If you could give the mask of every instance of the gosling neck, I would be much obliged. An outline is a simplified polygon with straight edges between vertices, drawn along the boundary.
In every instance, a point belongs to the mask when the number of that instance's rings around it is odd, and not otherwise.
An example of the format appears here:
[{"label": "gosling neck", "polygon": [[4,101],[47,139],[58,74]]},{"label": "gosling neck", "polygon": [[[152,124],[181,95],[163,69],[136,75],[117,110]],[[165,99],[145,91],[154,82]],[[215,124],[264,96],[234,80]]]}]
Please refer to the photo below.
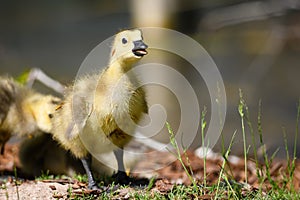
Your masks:
[{"label": "gosling neck", "polygon": [[123,73],[125,73],[132,69],[133,65],[137,62],[137,59],[134,58],[130,59],[125,59],[127,60],[120,58],[116,59],[110,60],[109,65],[109,69],[118,72],[116,71]]}]

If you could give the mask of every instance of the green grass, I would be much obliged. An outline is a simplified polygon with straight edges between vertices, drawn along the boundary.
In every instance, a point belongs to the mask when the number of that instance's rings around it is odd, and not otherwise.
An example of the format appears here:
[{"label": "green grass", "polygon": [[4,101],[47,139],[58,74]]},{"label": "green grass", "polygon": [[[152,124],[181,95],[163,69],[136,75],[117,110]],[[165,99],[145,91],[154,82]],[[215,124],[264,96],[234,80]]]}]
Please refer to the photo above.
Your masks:
[{"label": "green grass", "polygon": [[[203,173],[203,184],[205,188],[206,186],[206,174],[207,176],[206,169],[206,162],[207,152],[207,148],[204,147],[206,146],[204,140],[205,139],[204,134],[207,123],[205,119],[205,118],[207,111],[205,106],[203,110],[201,113],[201,125],[200,123],[201,127],[201,133],[202,147],[206,148],[203,150],[205,150],[203,160],[204,164]],[[207,145],[208,147],[208,144]]]},{"label": "green grass", "polygon": [[183,153],[189,163],[188,155],[187,157],[186,153],[186,149],[183,150],[183,152],[181,152],[178,144],[175,138],[174,132],[173,131],[169,123],[167,121],[166,124],[168,131],[170,135],[170,141],[171,145],[175,148],[175,153],[170,150],[168,151],[171,153],[176,157],[181,164],[185,172],[192,184],[193,184],[194,188],[197,188],[196,185],[195,179],[192,176],[192,171],[189,164],[189,166],[187,166],[185,165],[182,158],[182,155]]},{"label": "green grass", "polygon": [[[37,177],[35,177],[35,179],[41,181],[45,180],[62,179],[69,179],[71,180],[73,178],[78,180],[82,182],[86,182],[87,180],[87,177],[84,175],[76,175],[73,177],[72,178],[68,176],[64,175],[54,175],[50,173],[49,174],[49,170],[45,171],[42,171],[41,175]],[[86,178],[84,178],[85,176]],[[81,177],[83,178],[80,178]]]},{"label": "green grass", "polygon": [[246,140],[247,142],[245,131],[245,127],[244,123],[245,111],[243,110],[247,109],[247,106],[243,98],[243,95],[241,90],[239,90],[240,99],[238,107],[238,111],[240,115],[241,119],[241,123],[243,139],[244,157],[244,163],[245,169],[244,167],[245,176],[245,180],[246,184],[248,182],[247,163],[247,147]]},{"label": "green grass", "polygon": [[19,194],[19,185],[22,184],[18,181],[17,170],[15,166],[14,169],[14,175],[15,177],[14,182],[16,187],[17,199],[20,199]]},{"label": "green grass", "polygon": [[[179,185],[175,185],[173,189],[169,192],[165,194],[165,193],[156,192],[144,190],[138,190],[136,189],[132,191],[128,190],[130,187],[124,187],[113,192],[107,193],[104,192],[98,196],[92,195],[75,195],[70,192],[70,197],[75,200],[84,199],[140,199],[144,200],[149,199],[158,199],[156,200],[165,199],[238,199],[263,199],[267,200],[286,199],[300,199],[300,194],[295,192],[291,192],[284,189],[275,191],[273,190],[266,194],[257,192],[249,192],[245,194],[242,193],[241,186],[238,185],[229,187],[230,186],[219,186],[219,192],[217,198],[216,197],[215,191],[217,188],[216,186],[212,186],[201,192],[195,191],[193,187],[189,186]],[[127,195],[121,194],[124,189]]]}]

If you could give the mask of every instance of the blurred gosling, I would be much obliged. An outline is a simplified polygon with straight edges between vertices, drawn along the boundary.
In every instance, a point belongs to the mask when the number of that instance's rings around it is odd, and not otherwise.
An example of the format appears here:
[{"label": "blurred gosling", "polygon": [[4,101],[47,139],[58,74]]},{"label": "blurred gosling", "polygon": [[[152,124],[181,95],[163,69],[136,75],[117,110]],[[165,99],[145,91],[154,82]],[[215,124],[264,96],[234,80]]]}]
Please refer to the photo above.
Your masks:
[{"label": "blurred gosling", "polygon": [[52,128],[52,124],[50,119],[55,108],[60,103],[60,99],[56,97],[49,95],[45,95],[37,92],[25,86],[20,84],[10,77],[2,76],[0,79],[0,136],[1,154],[5,153],[4,152],[4,147],[5,143],[9,140],[12,135],[16,135],[20,137],[25,136],[31,137],[42,132],[49,132]]}]

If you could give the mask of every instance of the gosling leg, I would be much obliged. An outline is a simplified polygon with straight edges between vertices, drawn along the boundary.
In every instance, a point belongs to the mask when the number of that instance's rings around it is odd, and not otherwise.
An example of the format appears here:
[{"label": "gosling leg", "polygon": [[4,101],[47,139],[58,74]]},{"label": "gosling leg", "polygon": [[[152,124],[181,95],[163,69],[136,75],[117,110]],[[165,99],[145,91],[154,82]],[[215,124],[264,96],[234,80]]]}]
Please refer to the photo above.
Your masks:
[{"label": "gosling leg", "polygon": [[114,176],[116,180],[117,183],[122,184],[129,184],[130,180],[130,179],[127,175],[125,171],[124,162],[123,156],[124,156],[123,148],[119,148],[113,152],[116,158],[118,166],[118,170],[116,174]]},{"label": "gosling leg", "polygon": [[96,190],[99,189],[95,181],[94,180],[92,173],[90,169],[91,163],[91,156],[87,156],[89,157],[83,158],[82,157],[81,161],[86,172],[88,179],[88,188],[92,190]]},{"label": "gosling leg", "polygon": [[32,68],[29,73],[28,79],[26,84],[27,86],[27,87],[31,88],[35,80],[38,80],[45,85],[60,94],[63,94],[64,90],[64,86],[62,84],[48,76],[47,74],[40,69],[38,68]]}]

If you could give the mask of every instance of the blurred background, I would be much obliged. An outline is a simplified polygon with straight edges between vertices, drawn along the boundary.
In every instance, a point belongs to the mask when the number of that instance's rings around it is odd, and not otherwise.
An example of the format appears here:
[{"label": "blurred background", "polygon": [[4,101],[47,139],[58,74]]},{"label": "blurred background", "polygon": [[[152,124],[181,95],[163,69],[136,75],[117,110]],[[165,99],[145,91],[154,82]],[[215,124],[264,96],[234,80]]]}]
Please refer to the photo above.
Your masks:
[{"label": "blurred background", "polygon": [[[63,83],[71,83],[75,76],[80,65],[90,51],[101,42],[114,34],[119,30],[126,28],[147,26],[164,27],[173,29],[188,35],[197,41],[206,49],[217,65],[224,81],[227,97],[227,115],[223,132],[226,146],[235,130],[237,134],[233,147],[234,154],[242,154],[242,136],[240,119],[237,109],[239,101],[239,88],[243,89],[244,97],[249,108],[256,136],[256,142],[258,142],[257,127],[258,103],[261,99],[263,137],[269,151],[273,152],[279,147],[278,156],[285,156],[283,131],[287,133],[289,148],[293,148],[296,125],[297,105],[300,95],[300,1],[292,0],[245,1],[239,0],[187,0],[183,1],[175,0],[153,0],[143,1],[133,0],[129,1],[119,0],[97,0],[49,1],[1,1],[0,12],[0,74],[20,75],[24,70],[34,67],[40,68],[48,74]],[[209,119],[210,100],[205,84],[201,78],[194,77],[190,66],[183,61],[174,62],[170,65],[180,70],[192,83],[198,96],[201,110],[205,105],[208,109],[207,119]],[[150,94],[149,100],[151,105],[157,101],[156,97],[160,96],[160,101],[165,101],[168,113],[168,120],[176,129],[179,116],[178,107],[175,98],[164,90]],[[202,143],[198,136],[191,147],[197,147]],[[167,140],[166,132],[162,130],[161,142]],[[216,151],[221,151],[221,139],[215,147]],[[247,129],[248,144],[251,145],[251,135]],[[300,155],[300,136],[298,138],[298,155]]]}]

